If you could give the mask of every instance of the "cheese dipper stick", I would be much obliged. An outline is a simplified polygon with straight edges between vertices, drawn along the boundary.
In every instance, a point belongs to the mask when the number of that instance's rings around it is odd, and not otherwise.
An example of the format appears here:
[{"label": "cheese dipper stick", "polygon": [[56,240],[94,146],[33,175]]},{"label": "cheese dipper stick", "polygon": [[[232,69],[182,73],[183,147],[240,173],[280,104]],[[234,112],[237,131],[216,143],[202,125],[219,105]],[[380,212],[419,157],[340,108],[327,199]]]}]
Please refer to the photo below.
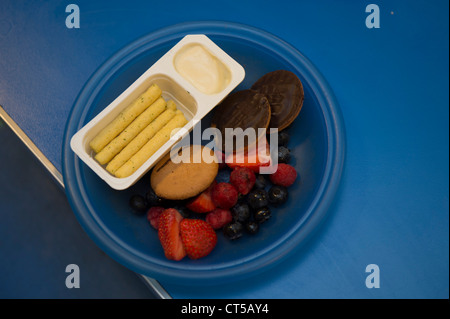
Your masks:
[{"label": "cheese dipper stick", "polygon": [[176,107],[173,101],[167,101],[167,109],[154,120],[142,131],[123,149],[110,161],[106,167],[106,170],[112,174],[113,174],[124,164],[162,128],[176,115]]},{"label": "cheese dipper stick", "polygon": [[101,150],[94,158],[102,165],[107,163],[117,154],[136,136],[150,123],[166,109],[166,104],[165,100],[161,96],[152,104],[132,122],[116,137]]},{"label": "cheese dipper stick", "polygon": [[176,129],[180,129],[182,127],[188,122],[181,111],[177,111],[177,114],[160,130],[134,155],[122,166],[116,171],[115,176],[122,178],[130,176],[132,174],[147,160],[161,147],[170,139],[172,131]]},{"label": "cheese dipper stick", "polygon": [[167,103],[167,108],[170,109],[177,111],[175,110],[177,110],[176,105],[176,103],[172,100],[168,100]]},{"label": "cheese dipper stick", "polygon": [[153,84],[142,95],[123,110],[115,119],[99,132],[89,144],[92,149],[97,153],[98,153],[113,139],[118,135],[140,114],[158,98],[162,93],[161,89],[157,85]]}]

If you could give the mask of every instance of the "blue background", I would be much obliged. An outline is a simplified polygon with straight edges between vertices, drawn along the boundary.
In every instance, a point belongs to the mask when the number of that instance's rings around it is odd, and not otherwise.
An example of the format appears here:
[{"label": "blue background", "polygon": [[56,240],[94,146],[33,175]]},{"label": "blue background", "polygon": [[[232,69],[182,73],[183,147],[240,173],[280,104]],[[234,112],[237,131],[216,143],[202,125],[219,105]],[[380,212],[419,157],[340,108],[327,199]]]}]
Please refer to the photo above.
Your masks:
[{"label": "blue background", "polygon": [[[48,1],[42,2],[0,1],[0,104],[57,168],[61,171],[62,139],[66,120],[76,97],[91,74],[115,52],[134,40],[157,29],[180,22],[200,20],[223,20],[247,24],[267,31],[290,43],[310,59],[329,82],[339,102],[346,127],[347,151],[342,183],[328,218],[314,237],[300,252],[272,270],[268,276],[214,288],[163,285],[174,298],[448,298],[449,294],[449,82],[448,1],[245,1],[171,1]],[[7,276],[18,277],[29,269],[55,268],[55,260],[61,259],[61,248],[55,240],[45,262],[37,263],[35,254],[25,252],[15,261],[19,266],[5,261],[15,257],[13,248],[24,244],[12,234],[19,232],[16,221],[2,221],[0,244],[0,297],[31,296],[75,297],[49,283],[43,291],[22,281],[4,280]],[[65,28],[66,6],[75,2],[81,10],[80,29]],[[382,286],[378,289],[367,289],[365,267],[373,263],[380,267]],[[365,8],[370,3],[379,4],[381,28],[367,29]],[[0,195],[2,214],[15,205],[3,191]],[[57,218],[51,218],[46,230],[50,232],[66,226]],[[92,270],[102,262],[97,258],[90,258]],[[67,236],[86,236],[80,228]],[[89,296],[90,287],[83,287],[78,294]],[[0,161],[4,163],[7,150],[2,146]],[[39,276],[30,276],[40,287]],[[91,247],[93,256],[102,252]],[[21,192],[19,185],[12,183],[16,191]],[[81,267],[89,273],[90,266]],[[88,239],[85,245],[94,246]],[[48,214],[44,208],[39,214]]]}]

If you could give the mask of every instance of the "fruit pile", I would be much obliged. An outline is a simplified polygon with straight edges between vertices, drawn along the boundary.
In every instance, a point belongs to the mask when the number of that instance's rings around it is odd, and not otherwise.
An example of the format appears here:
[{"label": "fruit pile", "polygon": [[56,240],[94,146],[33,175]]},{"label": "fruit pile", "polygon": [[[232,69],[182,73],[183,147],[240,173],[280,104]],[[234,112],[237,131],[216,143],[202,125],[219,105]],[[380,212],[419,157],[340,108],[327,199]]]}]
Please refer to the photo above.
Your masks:
[{"label": "fruit pile", "polygon": [[[288,128],[298,116],[303,104],[304,96],[303,86],[299,78],[292,72],[285,70],[276,70],[263,75],[249,89],[234,92],[217,105],[211,121],[211,126],[222,132],[222,136],[226,136],[228,128],[252,129],[259,132],[261,128],[266,129],[257,138],[256,146],[248,141],[244,148],[244,152],[236,150],[226,158],[221,154],[225,164],[214,166],[203,165],[194,169],[172,169],[168,160],[163,160],[161,166],[152,172],[151,184],[153,188],[144,196],[134,195],[129,202],[135,210],[141,212],[147,211],[147,217],[151,225],[158,230],[158,235],[166,257],[175,260],[180,260],[186,256],[192,259],[197,259],[208,255],[217,244],[217,233],[222,232],[224,236],[230,240],[241,238],[245,233],[256,234],[263,223],[271,218],[273,208],[284,204],[288,199],[288,188],[297,180],[297,173],[294,167],[290,165],[291,153],[287,146],[289,139]],[[270,165],[258,152],[255,163],[250,156],[268,128],[276,128],[278,132],[278,164],[275,172],[266,176],[259,173],[262,166]],[[193,181],[198,191],[188,196],[174,197],[187,189],[187,183],[192,187]],[[166,179],[164,192],[160,189],[162,185],[154,175],[159,175]],[[228,173],[227,178],[221,179],[218,175],[219,170]],[[198,172],[208,173],[200,179]],[[183,199],[170,201],[166,198]],[[227,146],[222,144],[222,150]],[[208,182],[204,183],[206,177]]]},{"label": "fruit pile", "polygon": [[288,198],[288,188],[294,183],[298,176],[294,167],[290,165],[291,153],[287,146],[289,139],[288,133],[284,130],[278,134],[278,166],[276,172],[270,175],[259,174],[255,164],[227,164],[220,167],[221,172],[228,178],[217,179],[204,191],[193,198],[181,201],[166,200],[157,196],[153,190],[149,189],[145,196],[135,194],[130,199],[130,205],[135,211],[146,215],[150,225],[158,231],[158,236],[166,257],[172,260],[180,260],[186,256],[192,259],[197,259],[208,255],[214,248],[217,243],[217,233],[222,232],[225,237],[230,240],[235,240],[246,234],[257,234],[263,222],[271,218],[273,208],[284,204]]}]

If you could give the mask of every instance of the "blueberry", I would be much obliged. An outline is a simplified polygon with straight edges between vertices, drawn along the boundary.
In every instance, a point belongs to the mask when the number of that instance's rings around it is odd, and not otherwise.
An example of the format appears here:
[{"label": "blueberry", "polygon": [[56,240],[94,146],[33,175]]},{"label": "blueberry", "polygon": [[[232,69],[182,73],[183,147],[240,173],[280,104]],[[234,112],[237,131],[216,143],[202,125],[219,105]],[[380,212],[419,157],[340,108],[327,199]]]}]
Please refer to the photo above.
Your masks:
[{"label": "blueberry", "polygon": [[173,208],[177,210],[183,218],[189,218],[191,216],[191,212],[186,206],[182,205],[177,205],[173,207]]},{"label": "blueberry", "polygon": [[246,231],[251,234],[256,234],[259,230],[259,224],[257,222],[253,221],[250,221],[246,223],[245,226]]},{"label": "blueberry", "polygon": [[286,146],[289,141],[289,133],[285,131],[280,131],[282,132],[278,132],[278,146]]},{"label": "blueberry", "polygon": [[241,203],[237,203],[237,204],[231,208],[231,212],[234,220],[239,222],[244,223],[248,220],[249,220],[251,215],[249,206],[245,203]]},{"label": "blueberry", "polygon": [[238,203],[243,202],[247,201],[246,200],[246,195],[242,194],[243,193],[239,193],[238,196]]},{"label": "blueberry", "polygon": [[222,169],[220,170],[219,170],[216,176],[216,179],[217,183],[224,182],[229,182],[230,176],[230,172],[232,172],[228,169]]},{"label": "blueberry", "polygon": [[289,162],[291,158],[291,154],[289,149],[287,147],[283,146],[279,146],[278,149],[278,162],[281,163],[287,163]]},{"label": "blueberry", "polygon": [[271,216],[271,212],[269,208],[267,207],[262,207],[260,208],[254,212],[254,220],[259,223],[262,223],[268,220]]},{"label": "blueberry", "polygon": [[163,199],[157,196],[153,189],[149,189],[146,194],[146,199],[149,206],[162,206],[164,201]]},{"label": "blueberry", "polygon": [[268,184],[268,182],[266,178],[261,174],[257,174],[256,179],[254,186],[257,189],[264,189]]},{"label": "blueberry", "polygon": [[137,195],[132,195],[129,201],[129,203],[131,207],[134,211],[138,213],[142,213],[146,211],[148,207],[147,201],[146,200],[143,196],[139,195],[135,194]]},{"label": "blueberry", "polygon": [[269,202],[274,205],[280,205],[286,202],[288,198],[288,191],[286,187],[282,186],[274,185],[269,189],[268,194]]},{"label": "blueberry", "polygon": [[278,145],[281,146],[286,146],[288,143],[290,137],[287,131],[282,131],[278,133]]},{"label": "blueberry", "polygon": [[222,230],[225,237],[226,237],[229,239],[234,240],[239,238],[242,237],[244,229],[243,225],[239,222],[233,222],[224,226]]},{"label": "blueberry", "polygon": [[267,206],[269,202],[268,199],[268,195],[266,191],[262,189],[253,189],[247,196],[247,201],[251,208],[256,209],[258,209],[262,207]]}]

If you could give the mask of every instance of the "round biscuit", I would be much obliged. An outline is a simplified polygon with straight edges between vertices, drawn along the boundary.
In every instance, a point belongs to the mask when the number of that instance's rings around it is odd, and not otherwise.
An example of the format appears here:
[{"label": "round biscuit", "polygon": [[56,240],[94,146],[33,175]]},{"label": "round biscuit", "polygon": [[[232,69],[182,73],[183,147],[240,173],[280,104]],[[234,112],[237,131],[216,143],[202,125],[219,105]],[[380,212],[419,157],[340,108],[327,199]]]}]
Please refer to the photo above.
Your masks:
[{"label": "round biscuit", "polygon": [[170,200],[183,200],[197,195],[209,187],[217,175],[218,171],[218,160],[213,150],[205,146],[199,145],[192,145],[185,149],[181,149],[178,153],[178,159],[182,159],[180,162],[172,160],[169,153],[156,164],[151,173],[150,178],[151,187],[158,196]]}]

